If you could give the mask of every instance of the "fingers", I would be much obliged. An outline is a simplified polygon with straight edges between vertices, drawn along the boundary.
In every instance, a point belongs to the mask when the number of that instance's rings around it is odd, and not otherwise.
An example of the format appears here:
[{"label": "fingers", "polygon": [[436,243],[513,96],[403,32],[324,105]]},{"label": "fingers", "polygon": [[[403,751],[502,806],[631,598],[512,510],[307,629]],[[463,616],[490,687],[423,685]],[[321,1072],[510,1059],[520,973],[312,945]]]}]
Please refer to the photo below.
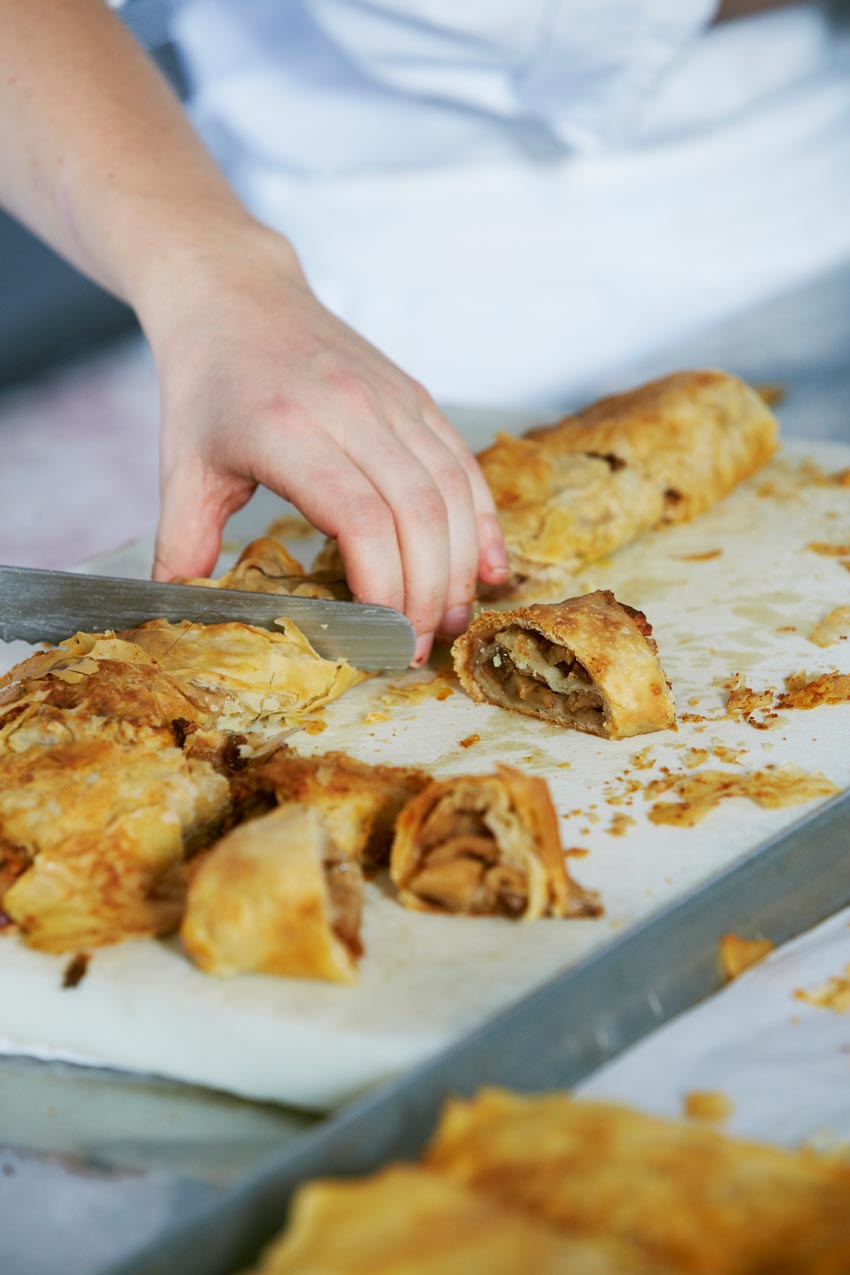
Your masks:
[{"label": "fingers", "polygon": [[[401,557],[404,587],[404,609],[419,636],[414,663],[424,662],[445,614],[450,590],[452,559],[450,521],[446,501],[434,478],[412,449],[388,428],[381,431],[353,426],[346,440],[346,451],[385,503],[391,514]],[[418,439],[416,445],[424,451],[441,448],[437,441]],[[464,570],[474,584],[474,562]],[[473,547],[474,543],[474,523],[468,494]],[[455,595],[463,602],[464,593],[460,588]],[[340,532],[341,547],[345,558],[346,548]],[[466,600],[472,590],[467,583]]]},{"label": "fingers", "polygon": [[405,610],[404,574],[393,512],[372,483],[328,435],[292,423],[287,426],[286,442],[273,430],[264,431],[259,476],[264,484],[294,503],[310,522],[326,535],[337,538],[346,569],[346,576],[355,599]]},{"label": "fingers", "polygon": [[402,441],[427,472],[442,498],[446,513],[448,540],[448,569],[442,613],[438,622],[439,632],[446,636],[454,636],[463,631],[469,623],[476,582],[479,555],[476,516],[470,484],[463,466],[455,455],[427,425],[419,424],[411,428],[398,427]]},{"label": "fingers", "polygon": [[493,585],[503,584],[509,573],[507,553],[493,498],[480,467],[463,438],[431,400],[427,399],[424,410],[425,417],[431,429],[451,451],[463,469],[469,485],[476,517],[478,551],[477,576],[485,583]]},{"label": "fingers", "polygon": [[168,477],[163,479],[160,516],[156,539],[153,579],[169,582],[177,577],[201,577],[209,575],[214,567],[220,552],[222,529],[230,510],[216,496],[213,485],[200,466],[183,465],[174,469]]}]

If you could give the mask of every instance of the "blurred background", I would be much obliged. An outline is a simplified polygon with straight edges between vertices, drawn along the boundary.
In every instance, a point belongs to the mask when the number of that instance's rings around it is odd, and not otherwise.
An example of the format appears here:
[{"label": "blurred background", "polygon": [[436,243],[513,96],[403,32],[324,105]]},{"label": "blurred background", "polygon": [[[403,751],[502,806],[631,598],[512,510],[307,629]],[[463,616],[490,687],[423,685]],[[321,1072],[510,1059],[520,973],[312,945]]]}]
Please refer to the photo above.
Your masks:
[{"label": "blurred background", "polygon": [[[68,567],[153,529],[157,514],[157,388],[151,360],[132,313],[77,274],[16,223],[0,215],[0,562],[43,567]],[[691,335],[682,344],[658,352],[641,372],[648,376],[687,366],[723,366],[756,382],[780,383],[785,393],[779,412],[785,434],[850,441],[850,261],[821,277],[721,326]],[[178,58],[168,42],[158,0],[132,0],[125,19],[183,96],[186,84]],[[593,394],[623,387],[614,379],[591,387]],[[575,404],[551,403],[553,413]]]}]

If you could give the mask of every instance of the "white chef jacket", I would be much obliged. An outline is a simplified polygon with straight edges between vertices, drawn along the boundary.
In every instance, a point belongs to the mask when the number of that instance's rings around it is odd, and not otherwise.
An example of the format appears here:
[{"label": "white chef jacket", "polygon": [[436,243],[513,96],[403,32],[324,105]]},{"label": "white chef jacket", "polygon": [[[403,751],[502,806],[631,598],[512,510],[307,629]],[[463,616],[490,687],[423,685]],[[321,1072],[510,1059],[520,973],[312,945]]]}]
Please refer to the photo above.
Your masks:
[{"label": "white chef jacket", "polygon": [[850,37],[833,27],[818,6],[798,6],[709,28],[715,0],[171,0],[171,31],[185,62],[196,124],[252,211],[292,240],[315,290],[327,304],[442,399],[505,405],[552,405],[576,399],[586,387],[615,382],[667,345],[850,260]]}]

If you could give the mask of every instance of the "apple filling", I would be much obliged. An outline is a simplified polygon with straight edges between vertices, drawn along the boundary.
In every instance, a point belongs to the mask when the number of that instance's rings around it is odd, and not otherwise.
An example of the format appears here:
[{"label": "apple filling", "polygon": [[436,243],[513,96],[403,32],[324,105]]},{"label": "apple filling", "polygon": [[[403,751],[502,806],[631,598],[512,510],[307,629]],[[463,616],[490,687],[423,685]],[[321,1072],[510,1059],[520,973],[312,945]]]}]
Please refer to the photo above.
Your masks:
[{"label": "apple filling", "polygon": [[489,698],[503,706],[540,714],[550,720],[599,734],[603,731],[604,706],[601,694],[593,685],[587,671],[566,647],[550,641],[538,633],[516,626],[511,626],[497,633],[491,642],[482,647],[478,654],[476,671]]},{"label": "apple filling", "polygon": [[528,906],[530,857],[527,834],[499,780],[482,780],[447,793],[436,803],[419,830],[417,837],[418,867],[410,877],[408,888],[425,903],[453,913],[488,915],[521,916]]}]

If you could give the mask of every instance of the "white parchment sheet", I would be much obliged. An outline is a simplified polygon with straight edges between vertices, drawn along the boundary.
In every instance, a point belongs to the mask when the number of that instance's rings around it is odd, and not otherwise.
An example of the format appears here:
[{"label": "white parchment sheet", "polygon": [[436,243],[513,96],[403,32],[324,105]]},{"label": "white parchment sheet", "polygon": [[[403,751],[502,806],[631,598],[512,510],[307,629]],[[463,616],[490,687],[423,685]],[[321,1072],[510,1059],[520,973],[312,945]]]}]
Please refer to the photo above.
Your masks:
[{"label": "white parchment sheet", "polygon": [[[840,790],[850,787],[850,704],[780,714],[766,731],[725,717],[726,682],[740,672],[754,688],[781,687],[787,674],[850,670],[850,641],[823,650],[808,639],[811,628],[836,606],[850,603],[850,573],[836,556],[815,553],[806,546],[818,542],[850,543],[850,488],[820,482],[810,460],[830,472],[850,468],[850,446],[799,443],[695,523],[650,534],[575,578],[575,595],[603,586],[649,615],[677,701],[680,729],[623,741],[606,741],[469,701],[457,687],[447,700],[410,701],[393,695],[390,687],[429,680],[433,673],[374,678],[326,709],[324,733],[294,739],[301,752],[344,750],[365,761],[423,765],[438,775],[487,772],[500,761],[546,777],[561,821],[570,870],[581,883],[599,891],[605,911],[600,919],[520,924],[500,919],[456,918],[405,911],[382,881],[367,885],[364,921],[365,954],[357,987],[253,976],[226,981],[206,976],[192,966],[176,942],[138,941],[96,951],[78,988],[61,989],[65,958],[35,952],[11,937],[0,941],[0,1049],[90,1060],[317,1109],[329,1108],[445,1046],[465,1030],[712,876],[812,809],[812,805],[767,810],[743,799],[727,800],[693,829],[654,825],[641,791],[627,792],[625,779],[645,783],[667,770],[691,775],[705,769],[747,771],[788,763],[826,775]],[[726,1028],[705,1034],[712,1088],[724,1085],[733,1060],[789,1086],[787,1119],[793,1119],[794,1042],[807,1039],[809,1030],[788,1028],[775,1055],[750,1008],[734,1009],[749,984],[746,980],[716,1001],[734,1007]],[[286,509],[264,493],[234,520],[228,535],[230,556]],[[95,564],[100,572],[145,575],[151,546],[138,542]],[[482,412],[470,431],[476,447],[493,431],[494,417]],[[827,1013],[796,1004],[787,1010],[805,1020],[831,1021]],[[307,561],[315,542],[289,540],[295,555]],[[669,1089],[658,1088],[659,1101],[679,1102],[673,1070]],[[0,652],[0,668],[27,654],[26,647]],[[736,1029],[747,1038],[752,1054],[731,1049]],[[762,1103],[775,1081],[752,1081]],[[612,835],[614,815],[628,816],[623,835]],[[732,749],[737,761],[717,760],[713,748]],[[658,1067],[653,1081],[660,1087],[666,1071]]]},{"label": "white parchment sheet", "polygon": [[[850,911],[848,907],[806,934],[784,945],[713,997],[665,1025],[594,1074],[575,1091],[583,1096],[620,1101],[660,1115],[681,1116],[684,1096],[693,1091],[721,1091],[735,1107],[723,1130],[792,1147],[804,1142],[821,1148],[850,1143],[850,972]],[[802,1001],[795,992],[817,990],[836,977],[847,979],[848,1013]]]}]

